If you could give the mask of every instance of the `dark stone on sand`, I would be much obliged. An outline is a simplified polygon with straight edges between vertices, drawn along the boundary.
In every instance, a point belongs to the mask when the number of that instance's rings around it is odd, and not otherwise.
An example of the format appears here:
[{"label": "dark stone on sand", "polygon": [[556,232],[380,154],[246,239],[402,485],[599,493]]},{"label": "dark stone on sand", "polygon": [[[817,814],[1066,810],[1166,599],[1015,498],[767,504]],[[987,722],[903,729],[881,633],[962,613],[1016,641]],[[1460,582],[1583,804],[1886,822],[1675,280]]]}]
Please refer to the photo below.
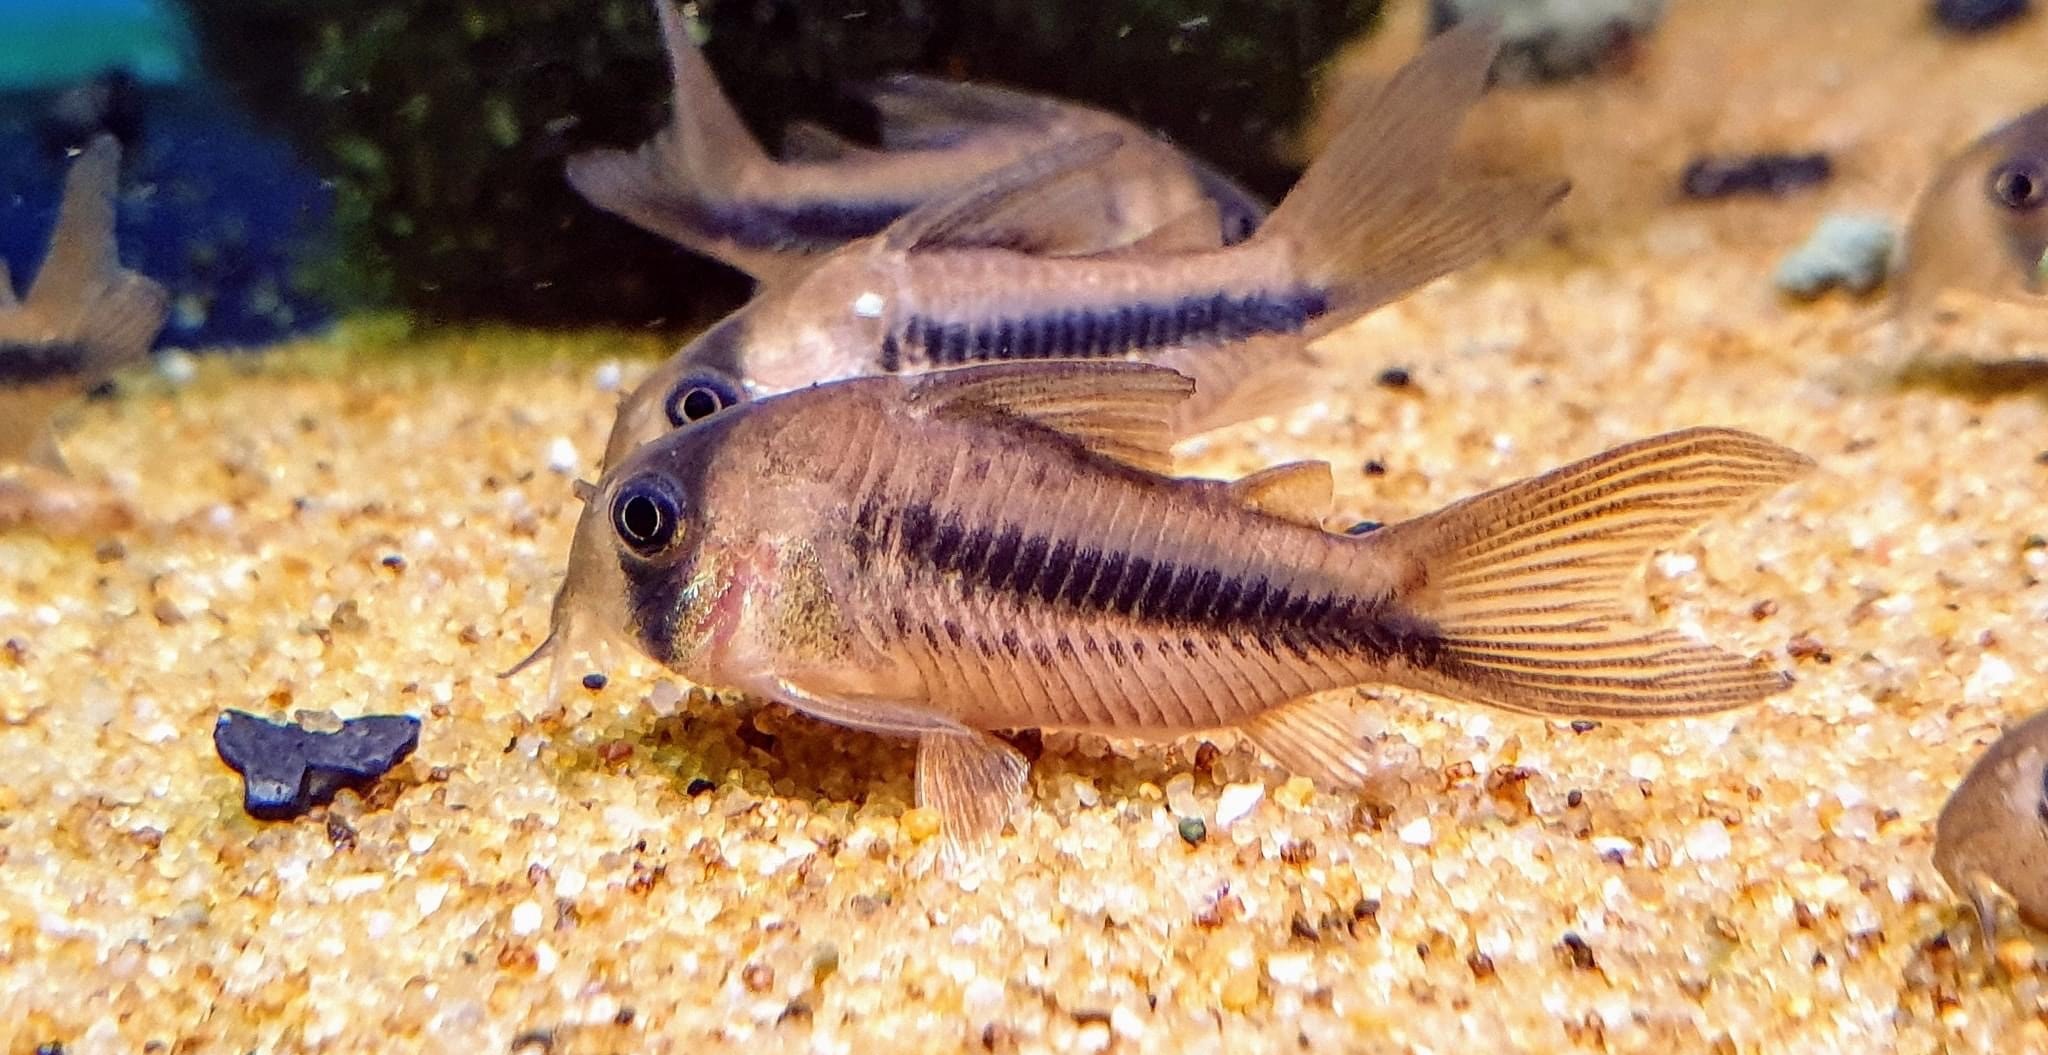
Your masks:
[{"label": "dark stone on sand", "polygon": [[1688,198],[1708,199],[1740,194],[1780,195],[1826,182],[1833,174],[1832,162],[1824,153],[1766,153],[1739,157],[1702,157],[1689,164],[1681,177],[1681,190]]},{"label": "dark stone on sand", "polygon": [[1933,13],[1938,23],[1951,30],[1968,33],[1982,32],[1997,28],[2028,13],[2032,7],[2031,0],[1934,0]]},{"label": "dark stone on sand", "polygon": [[217,753],[226,764],[245,778],[245,812],[265,820],[292,819],[329,800],[342,788],[362,788],[372,784],[417,749],[420,719],[404,715],[365,716],[345,721],[339,732],[316,732],[295,724],[272,722],[247,712],[228,710],[218,718],[214,736]]},{"label": "dark stone on sand", "polygon": [[594,672],[585,675],[582,679],[581,683],[585,689],[594,692],[602,691],[608,685],[608,678],[604,673]]},{"label": "dark stone on sand", "polygon": [[1384,387],[1399,389],[1409,387],[1412,383],[1412,376],[1407,369],[1399,367],[1392,367],[1382,371],[1378,378],[1378,384]]}]

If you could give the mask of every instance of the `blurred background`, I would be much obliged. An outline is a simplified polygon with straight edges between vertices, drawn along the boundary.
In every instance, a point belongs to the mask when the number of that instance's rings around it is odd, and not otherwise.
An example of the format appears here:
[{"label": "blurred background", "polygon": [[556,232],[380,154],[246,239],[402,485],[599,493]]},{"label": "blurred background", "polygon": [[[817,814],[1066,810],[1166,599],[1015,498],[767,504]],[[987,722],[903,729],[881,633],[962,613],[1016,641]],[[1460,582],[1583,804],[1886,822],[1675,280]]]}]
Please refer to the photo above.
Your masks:
[{"label": "blurred background", "polygon": [[[176,308],[161,343],[183,347],[252,347],[313,330],[358,312],[387,312],[412,322],[691,327],[740,302],[744,279],[584,204],[561,177],[565,156],[595,146],[633,146],[661,127],[669,105],[666,70],[649,0],[0,0],[0,250],[18,277],[32,274],[54,212],[64,152],[104,127],[128,143],[120,232],[125,261],[171,287]],[[873,119],[844,87],[853,80],[905,69],[987,79],[1085,100],[1136,116],[1271,198],[1294,176],[1286,141],[1305,115],[1316,71],[1344,44],[1374,25],[1378,0],[724,0],[696,5],[710,57],[736,104],[769,144],[787,119],[812,117],[859,138]]]}]

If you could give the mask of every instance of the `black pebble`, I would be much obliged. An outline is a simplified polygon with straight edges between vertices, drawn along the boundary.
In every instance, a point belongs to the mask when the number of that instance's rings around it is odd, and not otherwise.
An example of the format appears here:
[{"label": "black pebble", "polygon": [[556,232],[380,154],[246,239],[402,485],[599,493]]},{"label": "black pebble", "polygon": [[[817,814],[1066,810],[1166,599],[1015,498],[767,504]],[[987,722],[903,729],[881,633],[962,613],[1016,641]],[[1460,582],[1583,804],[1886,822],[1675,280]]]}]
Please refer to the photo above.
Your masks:
[{"label": "black pebble", "polygon": [[1206,824],[1200,817],[1183,817],[1177,823],[1178,834],[1190,847],[1199,845],[1205,840],[1207,832]]},{"label": "black pebble", "polygon": [[1412,383],[1412,377],[1409,371],[1404,368],[1395,367],[1383,370],[1378,377],[1378,382],[1381,386],[1398,389],[1409,387]]},{"label": "black pebble", "polygon": [[1937,21],[1947,28],[1961,32],[1972,33],[1993,29],[2024,15],[2030,10],[2032,0],[1934,0],[1933,13]]},{"label": "black pebble", "polygon": [[1345,531],[1347,535],[1356,536],[1361,536],[1377,530],[1383,526],[1381,523],[1373,521],[1362,521],[1353,525]]},{"label": "black pebble", "polygon": [[61,1041],[51,1041],[40,1044],[34,1049],[35,1055],[65,1055],[67,1049]]},{"label": "black pebble", "polygon": [[1738,194],[1759,194],[1778,195],[1825,182],[1832,177],[1832,164],[1827,155],[1819,153],[1801,154],[1770,153],[1743,157],[1702,157],[1690,163],[1682,175],[1681,188],[1685,196],[1701,199],[1716,198]]},{"label": "black pebble", "polygon": [[223,762],[245,777],[245,812],[260,819],[288,819],[303,815],[315,805],[327,802],[343,787],[362,788],[374,782],[417,749],[420,719],[405,715],[366,716],[345,721],[342,729],[333,733],[312,732],[295,724],[271,722],[246,712],[229,709],[217,721],[214,736],[216,749]]},{"label": "black pebble", "polygon": [[594,692],[602,691],[608,683],[607,675],[593,672],[585,675],[582,679],[582,684],[585,689]]},{"label": "black pebble", "polygon": [[691,779],[686,788],[686,793],[693,797],[708,793],[716,788],[716,784],[711,780],[701,777]]},{"label": "black pebble", "polygon": [[1363,464],[1363,471],[1366,475],[1376,477],[1385,475],[1387,471],[1385,463],[1377,459],[1372,459]]},{"label": "black pebble", "polygon": [[1574,732],[1582,734],[1598,728],[1600,723],[1593,720],[1581,719],[1571,721],[1570,727]]}]

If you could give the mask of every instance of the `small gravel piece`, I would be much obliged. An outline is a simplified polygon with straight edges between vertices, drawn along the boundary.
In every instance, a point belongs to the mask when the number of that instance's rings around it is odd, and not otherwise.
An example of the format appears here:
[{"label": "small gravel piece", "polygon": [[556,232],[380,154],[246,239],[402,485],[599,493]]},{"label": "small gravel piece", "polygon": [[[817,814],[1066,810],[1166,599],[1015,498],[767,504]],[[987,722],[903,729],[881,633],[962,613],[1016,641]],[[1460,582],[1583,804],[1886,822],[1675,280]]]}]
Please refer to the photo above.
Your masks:
[{"label": "small gravel piece", "polygon": [[1181,817],[1178,822],[1177,828],[1179,836],[1190,846],[1200,845],[1205,839],[1207,834],[1207,825],[1200,817]]},{"label": "small gravel piece", "polygon": [[220,759],[245,778],[245,812],[262,820],[298,818],[316,805],[326,803],[343,787],[367,787],[417,749],[420,719],[404,715],[365,716],[345,721],[337,732],[313,732],[297,724],[272,722],[246,712],[229,709],[218,718],[213,736]]},{"label": "small gravel piece", "polygon": [[1767,153],[1737,157],[1700,157],[1688,164],[1681,178],[1681,191],[1689,198],[1710,199],[1742,194],[1782,195],[1826,182],[1833,176],[1833,164],[1826,154],[1817,153]]},{"label": "small gravel piece", "polygon": [[1860,295],[1876,289],[1886,278],[1896,237],[1890,220],[1881,216],[1850,213],[1831,213],[1822,219],[1806,242],[1782,259],[1773,279],[1780,290],[1799,299],[1812,299],[1837,286]]},{"label": "small gravel piece", "polygon": [[2027,14],[2031,8],[2031,0],[1935,0],[1932,13],[1939,24],[1951,30],[1967,33],[1978,33],[1998,28]]}]

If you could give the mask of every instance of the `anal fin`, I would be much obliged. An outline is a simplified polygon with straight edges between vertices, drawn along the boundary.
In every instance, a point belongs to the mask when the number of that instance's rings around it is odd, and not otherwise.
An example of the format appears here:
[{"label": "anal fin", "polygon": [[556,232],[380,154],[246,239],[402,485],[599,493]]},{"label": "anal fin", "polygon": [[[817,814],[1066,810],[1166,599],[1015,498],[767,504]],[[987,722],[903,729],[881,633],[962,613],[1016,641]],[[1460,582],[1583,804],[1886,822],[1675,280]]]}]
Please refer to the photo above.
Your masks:
[{"label": "anal fin", "polygon": [[1329,789],[1362,786],[1374,773],[1373,761],[1367,739],[1360,733],[1347,697],[1309,697],[1276,706],[1243,723],[1239,728],[1259,749],[1288,771],[1308,778]]},{"label": "anal fin", "polygon": [[921,737],[916,767],[916,794],[918,805],[933,809],[939,814],[945,855],[952,864],[963,864],[991,845],[1010,816],[1023,803],[1029,766],[1027,760],[1014,748],[986,733],[962,729],[954,732],[928,732]]}]

